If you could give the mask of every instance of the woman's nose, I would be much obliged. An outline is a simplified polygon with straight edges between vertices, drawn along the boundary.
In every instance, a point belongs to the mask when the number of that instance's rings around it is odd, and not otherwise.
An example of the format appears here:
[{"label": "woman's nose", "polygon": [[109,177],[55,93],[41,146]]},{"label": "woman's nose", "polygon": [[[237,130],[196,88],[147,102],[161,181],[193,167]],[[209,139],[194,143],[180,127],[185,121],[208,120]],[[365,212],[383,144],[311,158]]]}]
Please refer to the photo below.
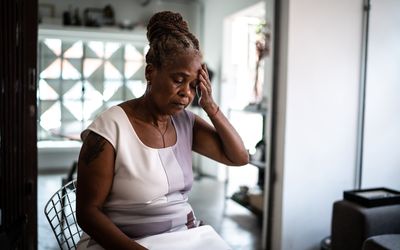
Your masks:
[{"label": "woman's nose", "polygon": [[183,97],[187,96],[187,97],[191,96],[192,92],[190,85],[191,84],[182,84],[179,91],[179,95]]}]

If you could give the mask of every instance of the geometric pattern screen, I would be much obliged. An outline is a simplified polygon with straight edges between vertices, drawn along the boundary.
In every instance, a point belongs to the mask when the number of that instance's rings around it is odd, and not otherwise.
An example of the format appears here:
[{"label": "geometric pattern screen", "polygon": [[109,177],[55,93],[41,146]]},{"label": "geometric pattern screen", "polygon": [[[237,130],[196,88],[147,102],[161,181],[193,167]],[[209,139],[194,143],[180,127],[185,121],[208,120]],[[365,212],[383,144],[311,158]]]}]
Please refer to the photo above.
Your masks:
[{"label": "geometric pattern screen", "polygon": [[126,100],[141,96],[144,92],[146,87],[144,72],[145,63],[144,58],[146,45],[139,46],[128,43],[93,41],[64,41],[60,39],[44,39],[39,41],[38,56],[39,77],[38,82],[38,140],[58,140],[64,138],[71,138],[78,139],[81,131],[88,126],[99,113],[110,107]]}]

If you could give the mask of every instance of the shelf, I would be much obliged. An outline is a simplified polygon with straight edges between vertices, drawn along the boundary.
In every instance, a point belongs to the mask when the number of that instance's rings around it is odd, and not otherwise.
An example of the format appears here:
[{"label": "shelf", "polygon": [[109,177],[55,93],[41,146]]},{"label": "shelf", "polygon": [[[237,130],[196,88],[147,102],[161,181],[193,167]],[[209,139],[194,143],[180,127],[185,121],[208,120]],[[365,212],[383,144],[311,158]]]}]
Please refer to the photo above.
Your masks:
[{"label": "shelf", "polygon": [[249,163],[251,165],[257,168],[258,168],[258,179],[257,184],[263,191],[264,187],[264,183],[265,173],[266,163],[262,161],[254,160],[250,160]]},{"label": "shelf", "polygon": [[267,112],[267,110],[262,108],[261,109],[256,107],[246,107],[243,109],[238,109],[232,108],[229,110],[237,112],[243,112],[250,113],[259,114],[263,116],[265,116]]},{"label": "shelf", "polygon": [[266,163],[262,161],[252,160],[250,160],[249,163],[250,164],[259,168],[265,169],[265,167]]},{"label": "shelf", "polygon": [[123,43],[132,42],[140,42],[144,44],[147,44],[146,34],[144,29],[124,30],[120,29],[116,27],[95,27],[73,26],[52,25],[48,24],[40,24],[38,31],[38,39],[49,38],[53,38],[65,40],[74,40],[78,39],[86,41],[90,41],[94,40],[99,41],[104,41],[125,42]]},{"label": "shelf", "polygon": [[243,111],[248,112],[258,113],[262,114],[266,114],[267,110],[266,107],[263,107],[259,104],[250,104],[246,106],[243,110]]},{"label": "shelf", "polygon": [[265,160],[261,161],[265,158],[264,155],[266,154],[265,149],[265,131],[267,115],[267,110],[265,107],[261,107],[261,105],[250,104],[243,109],[235,109],[233,108],[229,109],[230,114],[234,112],[236,113],[232,115],[240,117],[247,115],[253,117],[258,121],[262,123],[261,140],[255,144],[256,150],[253,154],[249,154],[249,165],[256,167],[258,171],[257,184],[255,182],[253,188],[248,192],[243,192],[240,187],[239,192],[236,192],[229,198],[233,201],[247,209],[257,216],[262,217],[263,215],[264,199],[264,194],[263,194],[265,174],[266,164]]},{"label": "shelf", "polygon": [[240,193],[235,193],[231,196],[231,200],[232,200],[246,208],[256,215],[258,216],[262,216],[264,212],[252,206],[251,205],[248,200],[246,195],[244,195]]}]

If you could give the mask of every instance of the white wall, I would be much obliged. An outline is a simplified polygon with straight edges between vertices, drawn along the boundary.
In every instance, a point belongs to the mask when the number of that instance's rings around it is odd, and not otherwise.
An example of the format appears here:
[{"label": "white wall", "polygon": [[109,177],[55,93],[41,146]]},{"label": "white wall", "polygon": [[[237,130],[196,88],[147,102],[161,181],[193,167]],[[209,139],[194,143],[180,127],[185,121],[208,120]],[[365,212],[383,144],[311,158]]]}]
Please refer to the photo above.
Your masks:
[{"label": "white wall", "polygon": [[365,127],[363,162],[362,183],[362,188],[386,187],[400,190],[400,156],[399,152],[400,144],[400,73],[399,69],[400,65],[400,31],[399,27],[400,19],[400,1],[394,0],[372,0],[371,4],[370,25],[368,45],[367,79],[366,86]]},{"label": "white wall", "polygon": [[359,81],[361,53],[362,11],[362,0],[325,0],[321,1],[305,0],[282,0],[281,19],[281,50],[277,52],[279,57],[278,92],[278,108],[280,112],[277,118],[278,129],[277,133],[278,141],[275,152],[277,173],[277,180],[275,184],[274,216],[273,221],[273,249],[319,249],[320,240],[330,234],[332,205],[335,200],[341,199],[343,190],[353,188],[354,183]]}]

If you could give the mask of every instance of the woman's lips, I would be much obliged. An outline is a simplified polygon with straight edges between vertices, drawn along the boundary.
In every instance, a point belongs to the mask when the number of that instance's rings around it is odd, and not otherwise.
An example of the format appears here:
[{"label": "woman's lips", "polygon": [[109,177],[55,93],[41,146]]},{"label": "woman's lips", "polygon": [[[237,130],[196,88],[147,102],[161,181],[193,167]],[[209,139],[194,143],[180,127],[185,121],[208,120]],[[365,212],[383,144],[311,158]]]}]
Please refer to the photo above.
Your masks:
[{"label": "woman's lips", "polygon": [[173,103],[174,105],[180,108],[182,108],[186,107],[187,104],[185,103]]}]

